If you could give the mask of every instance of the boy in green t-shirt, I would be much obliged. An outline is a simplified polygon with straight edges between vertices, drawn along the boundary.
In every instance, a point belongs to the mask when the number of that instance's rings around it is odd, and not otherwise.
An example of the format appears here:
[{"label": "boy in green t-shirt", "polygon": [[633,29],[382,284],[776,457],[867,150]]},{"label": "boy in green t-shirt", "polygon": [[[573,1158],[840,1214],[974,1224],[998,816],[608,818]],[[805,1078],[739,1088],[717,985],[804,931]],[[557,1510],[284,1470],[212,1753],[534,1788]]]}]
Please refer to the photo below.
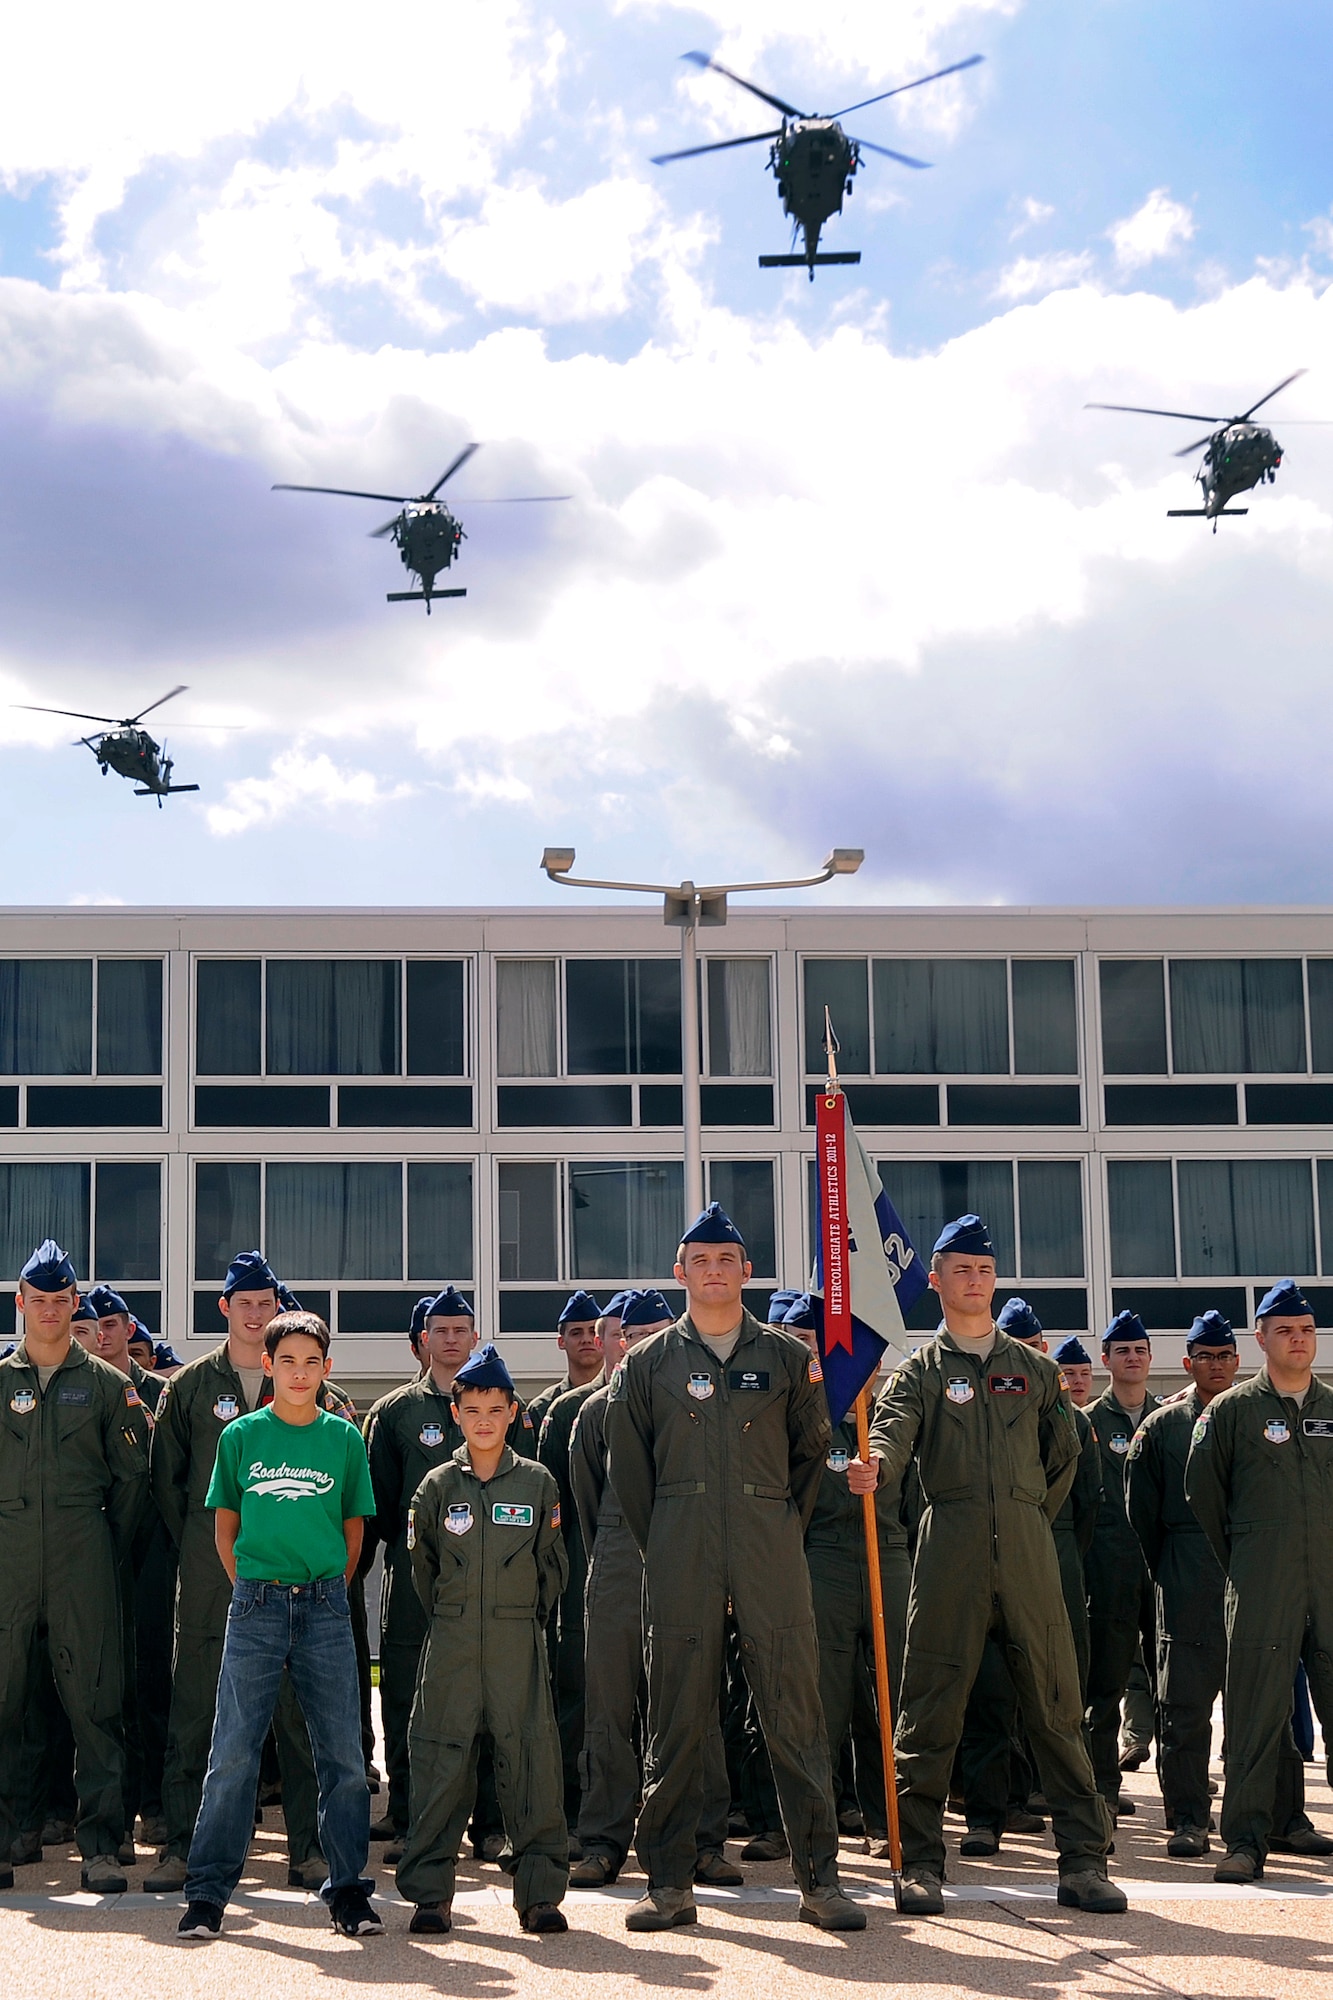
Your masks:
[{"label": "boy in green t-shirt", "polygon": [[310,1735],[319,1788],[318,1827],[330,1874],[321,1892],[339,1932],[356,1938],[383,1932],[367,1897],[375,1885],[366,1875],[370,1801],[361,1746],[358,1679],[347,1587],[359,1559],[364,1523],[374,1504],[364,1443],[355,1425],[318,1407],[317,1393],[330,1368],[328,1327],[316,1315],[296,1312],[276,1317],[265,1330],[263,1368],[273,1381],[273,1401],[226,1426],[219,1442],[206,1504],[214,1511],[217,1553],[233,1583],[207,1776],[190,1849],[186,1909],[177,1934],[204,1940],[219,1935],[223,1911],[241,1876],[252,1832],[260,1758],[284,1669],[289,1671]]}]

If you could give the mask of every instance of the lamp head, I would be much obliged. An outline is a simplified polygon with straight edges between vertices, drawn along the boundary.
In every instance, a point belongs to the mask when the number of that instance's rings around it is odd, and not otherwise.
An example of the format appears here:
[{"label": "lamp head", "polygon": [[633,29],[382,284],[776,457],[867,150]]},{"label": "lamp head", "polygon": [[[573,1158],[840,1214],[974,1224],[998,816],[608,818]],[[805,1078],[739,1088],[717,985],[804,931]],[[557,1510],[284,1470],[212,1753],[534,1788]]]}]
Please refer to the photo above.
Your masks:
[{"label": "lamp head", "polygon": [[864,859],[864,850],[855,848],[833,848],[823,864],[824,868],[834,875],[850,875],[858,871]]},{"label": "lamp head", "polygon": [[567,874],[573,867],[575,860],[575,848],[548,847],[543,850],[541,865],[544,872],[553,877]]}]

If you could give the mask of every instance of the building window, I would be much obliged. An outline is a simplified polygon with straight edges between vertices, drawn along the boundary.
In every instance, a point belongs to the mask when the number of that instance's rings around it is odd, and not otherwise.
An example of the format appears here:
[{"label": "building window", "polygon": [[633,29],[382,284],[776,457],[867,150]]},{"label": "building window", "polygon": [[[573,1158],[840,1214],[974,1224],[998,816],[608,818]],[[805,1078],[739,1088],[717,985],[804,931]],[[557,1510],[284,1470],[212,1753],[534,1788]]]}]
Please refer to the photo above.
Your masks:
[{"label": "building window", "polygon": [[679,1161],[629,1162],[571,1162],[568,1169],[570,1231],[570,1277],[578,1281],[613,1279],[658,1281],[671,1275],[682,1230],[683,1198],[683,1167]]},{"label": "building window", "polygon": [[804,964],[805,1065],[809,1076],[825,1073],[824,1026],[826,1007],[839,1044],[838,1067],[845,1076],[1077,1076],[1078,1042],[1074,960],[885,958],[881,959],[810,959]]},{"label": "building window", "polygon": [[53,1236],[72,1258],[81,1282],[160,1282],[161,1273],[161,1161],[126,1162],[28,1162],[0,1164],[0,1252],[5,1270],[17,1273],[38,1243]]},{"label": "building window", "polygon": [[705,1019],[707,1039],[705,1073],[714,1077],[770,1077],[773,1071],[771,1030],[770,967],[768,959],[709,958],[703,961],[706,989]]},{"label": "building window", "polygon": [[297,1285],[415,1280],[426,1283],[467,1282],[473,1278],[473,1169],[471,1161],[310,1162],[198,1161],[195,1167],[194,1272],[196,1281],[216,1286],[237,1251],[260,1247],[284,1281]]},{"label": "building window", "polygon": [[554,1162],[507,1162],[498,1167],[498,1218],[500,1275],[502,1282],[555,1280],[560,1276],[558,1248],[557,1168]]},{"label": "building window", "polygon": [[558,1075],[557,962],[549,959],[497,960],[496,965],[497,1018],[497,1075],[509,1078],[553,1078]]},{"label": "building window", "polygon": [[[1099,967],[1104,1072],[1109,1076],[1303,1075],[1308,1073],[1305,972],[1301,959],[1207,959],[1102,960]],[[1311,1033],[1315,1069],[1333,1066],[1333,989],[1323,968],[1333,962],[1311,960],[1309,966]]]},{"label": "building window", "polygon": [[1313,1185],[1310,1160],[1191,1159],[1175,1161],[1108,1161],[1108,1201],[1113,1275],[1117,1278],[1199,1279],[1308,1274],[1317,1270]]},{"label": "building window", "polygon": [[337,1077],[456,1076],[466,1074],[463,962],[454,960],[348,959],[272,959],[199,960],[196,965],[195,1074],[212,1077]]},{"label": "building window", "polygon": [[675,959],[568,960],[565,967],[568,1074],[591,1076],[681,1074],[680,990],[679,964]]},{"label": "building window", "polygon": [[1082,1167],[1078,1160],[961,1161],[881,1159],[878,1164],[881,1181],[919,1254],[927,1261],[945,1222],[963,1213],[979,1213],[987,1223],[996,1249],[997,1275],[1002,1279],[1076,1279],[1085,1275]]},{"label": "building window", "polygon": [[771,1160],[715,1160],[707,1164],[708,1199],[718,1201],[734,1222],[742,1235],[755,1278],[776,1278],[778,1267],[774,1195],[774,1168]]},{"label": "building window", "polygon": [[0,959],[0,1074],[15,1076],[161,1076],[163,961],[154,959]]}]

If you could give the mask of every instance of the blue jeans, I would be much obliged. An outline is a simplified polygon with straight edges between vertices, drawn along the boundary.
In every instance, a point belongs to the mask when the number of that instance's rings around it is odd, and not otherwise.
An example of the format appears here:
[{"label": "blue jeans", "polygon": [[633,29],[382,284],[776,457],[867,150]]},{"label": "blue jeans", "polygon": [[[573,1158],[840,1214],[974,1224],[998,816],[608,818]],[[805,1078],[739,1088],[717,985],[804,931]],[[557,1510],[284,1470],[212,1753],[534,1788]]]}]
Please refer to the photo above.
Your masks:
[{"label": "blue jeans", "polygon": [[327,1902],[341,1889],[358,1885],[368,1894],[375,1884],[365,1875],[369,1836],[369,1794],[361,1744],[358,1675],[346,1585],[341,1576],[296,1587],[237,1578],[229,1610],[208,1768],[190,1850],[186,1898],[226,1906],[242,1874],[251,1839],[262,1748],[286,1666],[308,1727],[318,1783],[318,1830],[329,1873],[321,1893]]}]

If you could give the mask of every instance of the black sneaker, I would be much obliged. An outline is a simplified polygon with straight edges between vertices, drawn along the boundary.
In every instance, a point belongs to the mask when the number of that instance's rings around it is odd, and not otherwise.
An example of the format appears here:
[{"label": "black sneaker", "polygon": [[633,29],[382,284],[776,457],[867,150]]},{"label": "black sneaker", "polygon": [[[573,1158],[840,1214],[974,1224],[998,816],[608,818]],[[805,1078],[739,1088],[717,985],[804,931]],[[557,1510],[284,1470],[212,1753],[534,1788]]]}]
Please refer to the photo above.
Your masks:
[{"label": "black sneaker", "polygon": [[409,1931],[414,1934],[443,1935],[451,1931],[451,1912],[446,1906],[436,1903],[417,1904],[409,1923]]},{"label": "black sneaker", "polygon": [[178,1924],[177,1935],[182,1938],[203,1941],[210,1941],[218,1937],[221,1931],[223,1911],[222,1907],[210,1901],[190,1901]]},{"label": "black sneaker", "polygon": [[334,1928],[344,1936],[355,1938],[384,1934],[383,1922],[373,1909],[364,1891],[358,1887],[350,1886],[334,1892],[331,1902],[331,1917]]}]

